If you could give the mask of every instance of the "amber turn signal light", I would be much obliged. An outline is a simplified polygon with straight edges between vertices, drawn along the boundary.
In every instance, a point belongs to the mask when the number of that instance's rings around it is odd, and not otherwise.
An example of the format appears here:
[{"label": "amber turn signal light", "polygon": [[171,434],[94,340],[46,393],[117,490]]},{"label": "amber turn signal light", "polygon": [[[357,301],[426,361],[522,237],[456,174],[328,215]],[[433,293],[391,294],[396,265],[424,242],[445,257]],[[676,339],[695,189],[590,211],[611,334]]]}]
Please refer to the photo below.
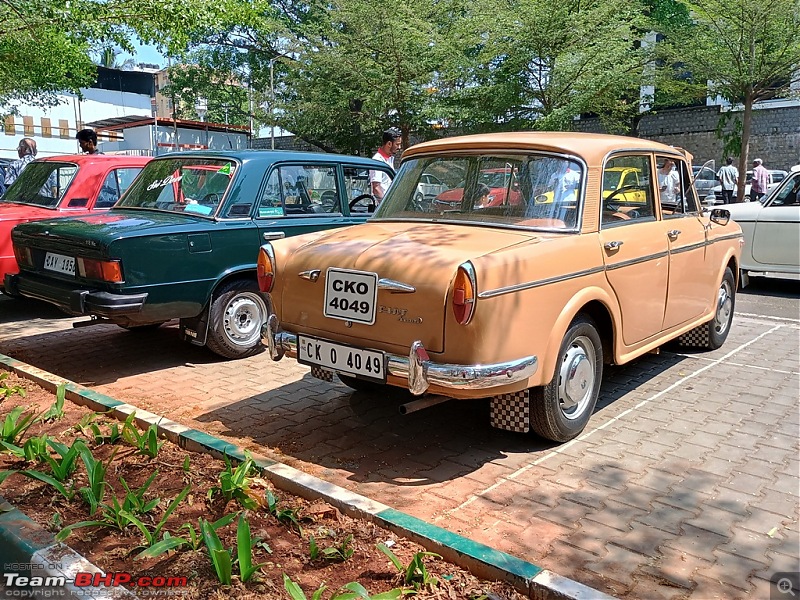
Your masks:
[{"label": "amber turn signal light", "polygon": [[474,268],[470,262],[466,262],[459,266],[454,282],[453,287],[452,305],[455,318],[459,324],[464,325],[468,324],[471,320],[474,313],[476,291],[477,285]]},{"label": "amber turn signal light", "polygon": [[257,262],[257,278],[259,290],[263,292],[271,292],[274,283],[275,269],[275,263],[274,252],[271,244],[264,244],[259,251]]},{"label": "amber turn signal light", "polygon": [[122,270],[120,261],[116,260],[108,261],[104,261],[77,257],[77,263],[78,273],[84,278],[104,281],[112,283],[119,283],[123,282]]}]

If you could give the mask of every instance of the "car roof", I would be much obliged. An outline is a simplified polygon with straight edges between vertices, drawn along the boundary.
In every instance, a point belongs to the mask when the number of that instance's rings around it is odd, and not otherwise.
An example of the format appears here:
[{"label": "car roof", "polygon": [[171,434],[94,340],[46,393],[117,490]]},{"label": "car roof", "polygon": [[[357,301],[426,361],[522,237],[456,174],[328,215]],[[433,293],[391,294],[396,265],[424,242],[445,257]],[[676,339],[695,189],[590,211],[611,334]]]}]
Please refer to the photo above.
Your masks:
[{"label": "car roof", "polygon": [[282,150],[200,150],[196,151],[174,152],[161,155],[156,159],[162,159],[186,157],[233,159],[243,162],[266,162],[271,163],[281,161],[347,162],[353,164],[371,167],[379,166],[385,168],[386,163],[359,156],[317,152]]},{"label": "car roof", "polygon": [[421,143],[410,147],[403,153],[403,160],[422,153],[456,151],[485,150],[542,150],[579,156],[589,164],[600,164],[607,155],[615,151],[627,150],[650,151],[669,154],[682,158],[691,158],[681,149],[645,139],[614,135],[567,132],[507,132],[472,135],[444,138]]}]

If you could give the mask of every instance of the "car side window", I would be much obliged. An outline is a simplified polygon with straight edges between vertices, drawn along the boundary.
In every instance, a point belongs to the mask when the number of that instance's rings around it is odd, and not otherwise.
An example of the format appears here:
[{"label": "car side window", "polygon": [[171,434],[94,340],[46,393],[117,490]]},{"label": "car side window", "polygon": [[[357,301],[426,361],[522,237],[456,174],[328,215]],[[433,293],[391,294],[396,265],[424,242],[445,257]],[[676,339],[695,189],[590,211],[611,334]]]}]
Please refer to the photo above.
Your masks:
[{"label": "car side window", "polygon": [[107,175],[99,192],[97,200],[95,204],[95,208],[109,208],[115,204],[121,195],[130,185],[140,171],[140,168],[122,168],[113,170]]},{"label": "car side window", "polygon": [[699,213],[699,203],[686,163],[671,157],[657,157],[657,173],[662,214],[665,219],[674,218],[691,214]]},{"label": "car side window", "polygon": [[259,217],[324,214],[341,214],[339,187],[336,175],[336,167],[328,165],[281,165],[271,172],[260,197],[258,213]]},{"label": "car side window", "polygon": [[604,167],[602,197],[601,223],[602,227],[621,225],[647,220],[655,220],[654,198],[652,188],[650,184],[650,158],[646,155],[627,155],[615,157],[609,160]]},{"label": "car side window", "polygon": [[371,188],[369,175],[370,171],[368,168],[351,166],[344,166],[344,176],[346,196],[352,214],[358,214],[370,212],[370,208],[374,208],[375,200],[371,193]]}]

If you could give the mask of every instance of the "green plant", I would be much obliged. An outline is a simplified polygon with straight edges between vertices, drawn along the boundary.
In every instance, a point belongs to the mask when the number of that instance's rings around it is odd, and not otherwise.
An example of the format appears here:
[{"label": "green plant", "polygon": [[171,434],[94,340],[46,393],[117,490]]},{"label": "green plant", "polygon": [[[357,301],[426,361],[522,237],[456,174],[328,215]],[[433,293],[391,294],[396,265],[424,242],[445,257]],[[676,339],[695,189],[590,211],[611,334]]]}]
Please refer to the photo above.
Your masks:
[{"label": "green plant", "polygon": [[99,416],[98,413],[87,413],[74,425],[72,426],[72,430],[79,432],[87,437],[91,437],[90,433],[91,433],[90,427],[93,423],[95,419]]},{"label": "green plant", "polygon": [[47,447],[48,435],[44,433],[42,436],[29,438],[25,442],[22,447],[17,446],[4,441],[0,441],[1,445],[12,454],[29,462],[43,462],[49,454]]},{"label": "green plant", "polygon": [[[345,592],[333,595],[329,600],[354,600],[358,599],[369,600],[396,600],[404,595],[406,591],[396,588],[389,591],[370,596],[367,590],[360,584],[356,582],[351,582],[341,587],[348,592]],[[297,583],[293,581],[284,573],[283,575],[284,587],[289,594],[292,600],[317,600],[321,600],[323,592],[328,588],[324,584],[314,591],[310,599],[305,594]]]},{"label": "green plant", "polygon": [[234,469],[229,458],[225,454],[224,459],[226,466],[219,475],[220,486],[214,486],[208,492],[208,497],[210,501],[214,495],[220,493],[227,503],[235,498],[245,509],[253,510],[258,507],[258,503],[249,495],[249,486],[251,479],[249,476],[255,465],[254,460],[246,453],[246,459]]},{"label": "green plant", "polygon": [[279,502],[276,496],[269,490],[267,490],[265,496],[268,512],[274,516],[280,523],[290,523],[297,527],[298,532],[303,533],[298,518],[298,509],[280,509],[278,506]]},{"label": "green plant", "polygon": [[41,422],[48,422],[60,420],[65,415],[64,407],[66,387],[66,383],[61,383],[56,390],[56,399],[53,403],[37,420]]},{"label": "green plant", "polygon": [[4,400],[4,399],[16,394],[22,397],[26,397],[26,392],[25,388],[19,385],[10,386],[5,381],[9,376],[9,372],[2,372],[0,375],[0,401]]},{"label": "green plant", "polygon": [[[188,538],[184,537],[173,536],[168,532],[164,532],[162,539],[154,542],[147,548],[139,553],[134,559],[137,560],[148,558],[154,558],[171,550],[184,547],[188,547],[192,550],[198,550],[203,543],[203,539],[200,533],[195,529],[191,523],[184,523],[179,527],[179,531],[185,529],[188,531]],[[236,512],[223,517],[211,524],[211,526],[215,531],[229,524],[237,516]]]},{"label": "green plant", "polygon": [[231,585],[232,575],[232,559],[230,550],[224,548],[216,531],[206,520],[200,519],[199,523],[202,537],[207,548],[216,574],[219,581],[224,585]]},{"label": "green plant", "polygon": [[23,414],[26,409],[24,406],[17,406],[7,414],[3,423],[2,430],[0,430],[0,441],[14,445],[18,445],[18,441],[27,430],[35,422],[35,413]]},{"label": "green plant", "polygon": [[431,552],[417,552],[407,566],[404,566],[398,557],[384,544],[378,544],[377,548],[383,552],[403,575],[403,580],[406,585],[412,585],[416,591],[427,586],[434,586],[438,585],[438,580],[429,573],[424,562],[424,557],[442,558],[441,555]]},{"label": "green plant", "polygon": [[108,466],[116,453],[116,448],[105,464],[94,457],[91,451],[84,443],[79,448],[79,454],[86,468],[89,486],[85,487],[79,489],[81,496],[90,506],[90,515],[94,515],[98,508],[102,502],[107,484],[105,478]]},{"label": "green plant", "polygon": [[49,485],[58,491],[62,496],[68,500],[71,500],[74,496],[74,490],[72,486],[68,489],[64,484],[48,474],[33,470],[11,470],[0,472],[0,485],[11,475],[17,473],[30,478],[39,480]]},{"label": "green plant", "polygon": [[49,466],[53,475],[58,481],[65,482],[74,471],[77,466],[77,459],[80,449],[86,445],[80,440],[75,440],[69,447],[54,440],[48,440],[48,444],[58,455],[61,459],[56,459],[49,453],[46,454],[45,461]]},{"label": "green plant", "polygon": [[252,564],[252,553],[254,548],[259,543],[259,538],[255,538],[251,536],[249,522],[240,514],[237,526],[237,559],[241,581],[245,583],[249,581],[255,573],[263,567],[266,563],[262,563],[255,565]]},{"label": "green plant", "polygon": [[351,557],[354,553],[354,549],[350,547],[354,537],[351,535],[346,536],[342,542],[337,546],[326,547],[321,549],[319,548],[313,535],[312,534],[309,538],[310,559],[315,560],[319,558],[331,561],[342,562]]},{"label": "green plant", "polygon": [[122,434],[123,439],[137,449],[139,453],[152,459],[156,457],[164,442],[158,442],[158,428],[156,424],[151,424],[144,432],[140,432],[134,421],[135,417],[135,413],[131,413],[123,423]]}]

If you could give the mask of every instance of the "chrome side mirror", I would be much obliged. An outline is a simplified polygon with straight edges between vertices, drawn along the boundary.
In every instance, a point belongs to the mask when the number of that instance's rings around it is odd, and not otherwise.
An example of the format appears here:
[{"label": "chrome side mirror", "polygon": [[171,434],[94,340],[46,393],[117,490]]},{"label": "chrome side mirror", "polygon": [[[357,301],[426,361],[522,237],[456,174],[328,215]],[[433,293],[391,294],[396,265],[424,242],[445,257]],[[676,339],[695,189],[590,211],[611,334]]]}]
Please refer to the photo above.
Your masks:
[{"label": "chrome side mirror", "polygon": [[719,225],[724,226],[728,224],[730,220],[731,214],[729,210],[720,208],[716,208],[711,210],[710,217],[711,222],[715,223]]}]

